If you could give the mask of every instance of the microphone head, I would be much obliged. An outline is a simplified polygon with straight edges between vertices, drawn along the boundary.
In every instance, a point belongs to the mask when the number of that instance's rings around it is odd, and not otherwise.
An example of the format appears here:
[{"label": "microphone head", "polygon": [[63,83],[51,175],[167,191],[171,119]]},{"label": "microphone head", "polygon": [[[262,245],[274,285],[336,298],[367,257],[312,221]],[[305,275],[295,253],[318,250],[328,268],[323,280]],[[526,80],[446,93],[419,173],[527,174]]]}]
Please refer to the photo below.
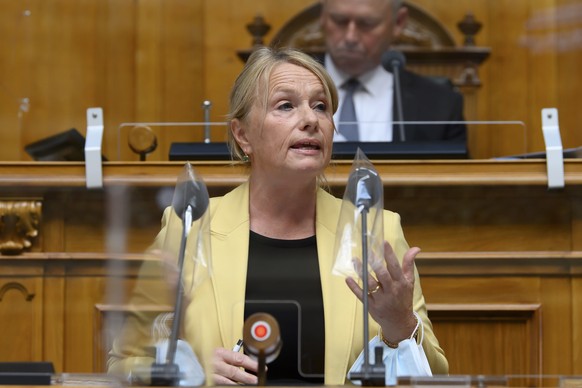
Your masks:
[{"label": "microphone head", "polygon": [[205,185],[201,181],[191,180],[188,179],[181,182],[176,185],[175,191],[172,203],[172,206],[178,216],[182,218],[187,207],[191,205],[192,211],[192,221],[195,221],[202,217],[208,207],[209,201],[208,193]]},{"label": "microphone head", "polygon": [[261,356],[265,357],[265,362],[269,363],[275,360],[279,354],[282,347],[282,342],[280,336],[280,331],[278,323],[274,317],[267,313],[254,313],[245,320],[243,330],[243,340],[246,354],[257,360]]},{"label": "microphone head", "polygon": [[404,55],[402,52],[394,50],[389,50],[384,52],[381,58],[382,67],[389,72],[394,72],[395,67],[400,69],[404,68],[406,64],[406,60]]},{"label": "microphone head", "polygon": [[382,182],[376,171],[366,167],[357,167],[349,176],[347,184],[348,189],[347,191],[349,199],[356,207],[362,206],[366,209],[368,209],[376,204],[382,195]]}]

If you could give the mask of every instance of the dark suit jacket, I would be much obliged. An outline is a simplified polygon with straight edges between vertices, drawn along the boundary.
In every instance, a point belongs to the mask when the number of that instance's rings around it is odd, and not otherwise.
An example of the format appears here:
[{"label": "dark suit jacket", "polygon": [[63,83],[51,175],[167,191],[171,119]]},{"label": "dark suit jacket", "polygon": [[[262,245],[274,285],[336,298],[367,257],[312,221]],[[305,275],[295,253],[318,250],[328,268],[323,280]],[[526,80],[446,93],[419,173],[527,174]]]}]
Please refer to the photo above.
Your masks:
[{"label": "dark suit jacket", "polygon": [[[404,70],[400,74],[400,80],[402,96],[403,114],[404,121],[464,121],[463,108],[463,98],[461,94],[453,90],[451,86],[438,83],[430,78]],[[405,124],[404,128],[406,141],[440,141],[445,140],[466,141],[466,126],[462,124],[437,124],[433,125],[413,124]],[[394,141],[400,141],[399,124],[394,124]],[[397,111],[396,99],[394,99],[393,110],[393,117],[395,121],[400,121]]]}]

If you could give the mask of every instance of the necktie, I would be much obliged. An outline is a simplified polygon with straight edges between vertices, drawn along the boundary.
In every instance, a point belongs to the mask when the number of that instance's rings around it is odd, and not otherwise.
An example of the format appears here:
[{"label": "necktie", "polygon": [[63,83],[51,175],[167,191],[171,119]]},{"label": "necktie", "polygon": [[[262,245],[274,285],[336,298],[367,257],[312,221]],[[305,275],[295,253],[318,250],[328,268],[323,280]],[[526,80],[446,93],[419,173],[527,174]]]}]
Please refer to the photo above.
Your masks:
[{"label": "necktie", "polygon": [[360,85],[359,81],[356,79],[350,79],[342,86],[346,91],[339,118],[339,133],[343,135],[348,141],[358,141],[359,138],[358,133],[358,127],[357,120],[353,98],[354,93]]}]

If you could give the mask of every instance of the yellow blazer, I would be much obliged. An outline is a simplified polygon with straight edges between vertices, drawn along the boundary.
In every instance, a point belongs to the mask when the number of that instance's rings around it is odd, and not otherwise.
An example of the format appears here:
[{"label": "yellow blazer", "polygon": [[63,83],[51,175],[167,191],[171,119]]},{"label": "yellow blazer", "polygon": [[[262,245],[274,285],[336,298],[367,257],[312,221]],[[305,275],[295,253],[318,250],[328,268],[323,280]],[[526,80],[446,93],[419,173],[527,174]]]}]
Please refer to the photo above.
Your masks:
[{"label": "yellow blazer", "polygon": [[[231,348],[242,335],[245,289],[249,243],[249,186],[247,182],[222,197],[212,198],[210,202],[210,223],[212,259],[212,273],[203,281],[191,290],[184,316],[183,337],[190,343],[208,372],[213,351],[217,347]],[[345,384],[347,372],[363,348],[363,318],[362,305],[345,283],[344,278],[332,274],[337,223],[342,201],[322,189],[318,189],[316,207],[316,237],[323,297],[325,328],[325,385]],[[448,363],[435,337],[428,317],[416,269],[414,299],[414,310],[421,316],[424,326],[424,349],[434,374],[448,374]],[[409,248],[402,231],[399,214],[384,210],[384,228],[385,238],[392,246],[400,260]],[[156,246],[172,247],[172,251],[177,251],[180,241],[181,220],[167,208],[162,221],[162,229],[156,239]],[[193,257],[196,239],[192,238],[197,229],[193,229],[189,235],[185,258]],[[189,284],[192,270],[192,260],[185,260],[185,283]],[[378,333],[379,325],[370,319],[370,337]],[[206,276],[196,273],[198,278]],[[196,271],[205,271],[198,267]]]}]

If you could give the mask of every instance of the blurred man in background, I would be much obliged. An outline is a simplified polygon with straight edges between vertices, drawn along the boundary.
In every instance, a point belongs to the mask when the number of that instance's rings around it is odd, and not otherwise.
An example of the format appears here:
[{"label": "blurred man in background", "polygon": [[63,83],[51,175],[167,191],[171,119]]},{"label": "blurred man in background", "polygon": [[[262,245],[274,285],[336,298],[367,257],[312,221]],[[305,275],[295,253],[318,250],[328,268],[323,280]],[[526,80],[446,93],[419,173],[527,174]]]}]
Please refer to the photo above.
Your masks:
[{"label": "blurred man in background", "polygon": [[[397,97],[394,87],[394,75],[382,67],[382,56],[402,33],[407,22],[408,12],[400,0],[322,0],[321,24],[325,39],[327,51],[324,64],[337,86],[340,98],[340,106],[334,118],[338,129],[333,141],[441,141],[446,140],[466,142],[466,128],[464,124],[454,124],[453,121],[464,121],[462,96],[449,85],[440,84],[428,78],[403,70],[399,71],[403,111],[402,121],[439,121],[443,124],[404,124],[404,140],[392,122],[399,120],[396,108]],[[348,121],[357,121],[358,125],[342,125]]]}]

